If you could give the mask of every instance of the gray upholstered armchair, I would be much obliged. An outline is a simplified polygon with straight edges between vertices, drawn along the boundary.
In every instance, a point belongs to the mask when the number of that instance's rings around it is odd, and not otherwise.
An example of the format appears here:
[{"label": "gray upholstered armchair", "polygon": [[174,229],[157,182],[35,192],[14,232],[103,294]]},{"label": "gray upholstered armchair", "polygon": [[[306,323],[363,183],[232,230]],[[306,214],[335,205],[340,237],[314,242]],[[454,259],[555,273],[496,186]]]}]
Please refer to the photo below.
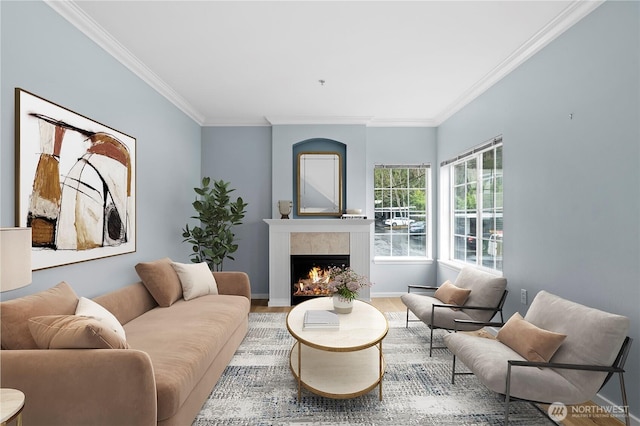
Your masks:
[{"label": "gray upholstered armchair", "polygon": [[[453,354],[452,384],[457,374],[473,374],[488,388],[505,396],[505,426],[508,421],[510,400],[514,399],[542,403],[560,402],[566,405],[580,404],[592,399],[613,374],[618,373],[627,426],[630,425],[624,379],[624,366],[632,340],[627,336],[630,319],[566,300],[542,290],[535,297],[524,318],[515,313],[500,330],[495,339],[482,337],[468,333],[450,333],[444,337],[445,344]],[[456,358],[469,368],[463,372],[456,372]]]},{"label": "gray upholstered armchair", "polygon": [[[407,307],[407,313],[406,326],[412,321],[423,321],[430,329],[429,357],[433,354],[431,350],[445,347],[433,347],[433,330],[438,328],[452,330],[454,329],[454,319],[485,322],[491,320],[496,314],[500,315],[501,322],[503,321],[502,310],[507,294],[506,285],[506,279],[471,267],[465,267],[460,272],[453,286],[448,281],[439,287],[434,287],[415,285],[408,285],[408,293],[401,296],[401,300]],[[471,323],[465,325],[461,325],[459,329],[470,331],[480,329],[484,326]],[[418,318],[410,320],[410,311]],[[437,296],[447,300],[442,300],[436,297]],[[466,293],[466,297],[462,293]]]}]

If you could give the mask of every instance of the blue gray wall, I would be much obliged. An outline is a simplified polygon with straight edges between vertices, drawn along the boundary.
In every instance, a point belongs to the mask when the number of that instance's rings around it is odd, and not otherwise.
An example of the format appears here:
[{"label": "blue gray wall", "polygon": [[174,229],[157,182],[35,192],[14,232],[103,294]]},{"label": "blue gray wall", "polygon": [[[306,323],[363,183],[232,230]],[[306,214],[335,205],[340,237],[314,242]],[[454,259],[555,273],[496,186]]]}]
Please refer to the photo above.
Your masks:
[{"label": "blue gray wall", "polygon": [[138,262],[169,256],[175,260],[188,262],[189,247],[181,243],[181,229],[192,214],[192,195],[185,189],[195,187],[200,179],[201,129],[197,124],[42,2],[11,2],[1,1],[1,52],[0,101],[1,105],[0,156],[0,226],[14,227],[15,186],[14,182],[14,88],[19,87],[136,138],[137,168],[137,251],[133,253],[34,272],[32,286],[2,294],[3,300],[46,289],[64,280],[80,295],[91,297],[139,280],[133,266]]},{"label": "blue gray wall", "polygon": [[[272,170],[271,166],[272,148],[270,127],[203,127],[202,132],[202,175],[217,180],[223,180],[230,183],[230,187],[236,190],[231,194],[234,199],[239,196],[248,204],[243,224],[233,228],[239,248],[233,256],[235,260],[224,260],[224,270],[239,270],[248,273],[250,278],[253,298],[269,299],[268,226],[262,219],[271,218],[272,202],[271,180]],[[191,193],[195,199],[195,193]]]},{"label": "blue gray wall", "polygon": [[[543,289],[579,303],[627,316],[631,319],[630,335],[636,340],[628,362],[627,385],[632,412],[638,415],[640,396],[640,273],[640,106],[639,23],[640,7],[639,2],[606,2],[468,106],[438,127],[438,157],[443,160],[499,134],[504,136],[504,274],[511,292],[506,304],[506,317],[517,311],[525,314],[527,306],[520,304],[519,289],[527,289],[530,298]],[[601,394],[620,403],[618,381],[614,379]],[[449,270],[442,266],[439,271],[440,280],[456,276]]]}]

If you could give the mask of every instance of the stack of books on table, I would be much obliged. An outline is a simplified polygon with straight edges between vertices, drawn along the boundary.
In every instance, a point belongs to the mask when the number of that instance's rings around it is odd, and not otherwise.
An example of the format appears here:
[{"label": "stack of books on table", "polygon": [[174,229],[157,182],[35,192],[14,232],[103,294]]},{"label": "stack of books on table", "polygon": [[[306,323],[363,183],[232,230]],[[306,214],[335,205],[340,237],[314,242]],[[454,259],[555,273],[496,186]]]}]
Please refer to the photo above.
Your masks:
[{"label": "stack of books on table", "polygon": [[307,310],[304,316],[303,329],[339,329],[339,319],[338,315],[334,312],[326,310]]}]

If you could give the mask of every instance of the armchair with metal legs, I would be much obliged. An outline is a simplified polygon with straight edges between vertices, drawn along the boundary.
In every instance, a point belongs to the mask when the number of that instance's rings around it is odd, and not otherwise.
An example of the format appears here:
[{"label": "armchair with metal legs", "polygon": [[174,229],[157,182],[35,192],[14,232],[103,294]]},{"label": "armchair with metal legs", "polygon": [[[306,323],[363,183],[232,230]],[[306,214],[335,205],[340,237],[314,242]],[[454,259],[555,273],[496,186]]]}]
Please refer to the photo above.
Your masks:
[{"label": "armchair with metal legs", "polygon": [[[619,414],[624,414],[626,425],[630,426],[630,416],[624,380],[624,366],[633,340],[627,335],[629,328],[629,318],[580,305],[541,290],[533,301],[524,319],[537,327],[567,336],[553,356],[546,362],[529,361],[499,340],[456,331],[444,337],[445,345],[453,353],[451,382],[455,385],[455,376],[463,374],[473,374],[488,388],[504,396],[505,403],[504,424],[508,425],[510,401],[525,401],[544,404],[561,403],[569,406],[591,401],[614,374],[618,374],[623,405]],[[468,370],[456,371],[456,359],[461,360]],[[480,326],[501,327],[502,323],[476,323]],[[465,327],[469,325],[466,321],[457,321],[457,327]]]},{"label": "armchair with metal legs", "polygon": [[[415,285],[408,285],[408,292],[400,298],[407,307],[406,327],[411,322],[424,322],[430,329],[429,356],[432,356],[432,350],[446,348],[443,346],[433,346],[433,335],[434,329],[454,330],[455,319],[471,321],[462,328],[467,331],[479,330],[482,326],[475,325],[474,321],[486,322],[492,319],[496,314],[500,314],[500,320],[504,323],[502,311],[508,292],[506,288],[506,278],[470,267],[464,267],[456,279],[454,284],[457,288],[471,290],[464,304],[459,305],[445,303],[429,294],[434,294],[438,287]],[[410,319],[410,313],[414,314],[417,319]]]}]

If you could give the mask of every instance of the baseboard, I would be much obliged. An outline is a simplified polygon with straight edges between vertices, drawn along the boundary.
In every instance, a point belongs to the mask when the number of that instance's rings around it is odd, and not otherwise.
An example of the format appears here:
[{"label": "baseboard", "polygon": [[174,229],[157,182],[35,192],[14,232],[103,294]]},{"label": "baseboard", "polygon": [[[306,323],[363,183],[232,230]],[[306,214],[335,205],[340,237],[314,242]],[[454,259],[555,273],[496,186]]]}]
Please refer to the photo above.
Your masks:
[{"label": "baseboard", "polygon": [[370,295],[371,298],[395,298],[400,297],[405,294],[406,294],[406,290],[405,292],[372,292]]},{"label": "baseboard", "polygon": [[[615,403],[599,394],[596,394],[593,400],[594,403],[602,407],[606,407],[619,406]],[[640,418],[630,413],[630,421],[632,426],[640,426]],[[624,423],[624,416],[616,417],[619,420]],[[615,380],[617,378],[613,377],[611,380]]]}]

